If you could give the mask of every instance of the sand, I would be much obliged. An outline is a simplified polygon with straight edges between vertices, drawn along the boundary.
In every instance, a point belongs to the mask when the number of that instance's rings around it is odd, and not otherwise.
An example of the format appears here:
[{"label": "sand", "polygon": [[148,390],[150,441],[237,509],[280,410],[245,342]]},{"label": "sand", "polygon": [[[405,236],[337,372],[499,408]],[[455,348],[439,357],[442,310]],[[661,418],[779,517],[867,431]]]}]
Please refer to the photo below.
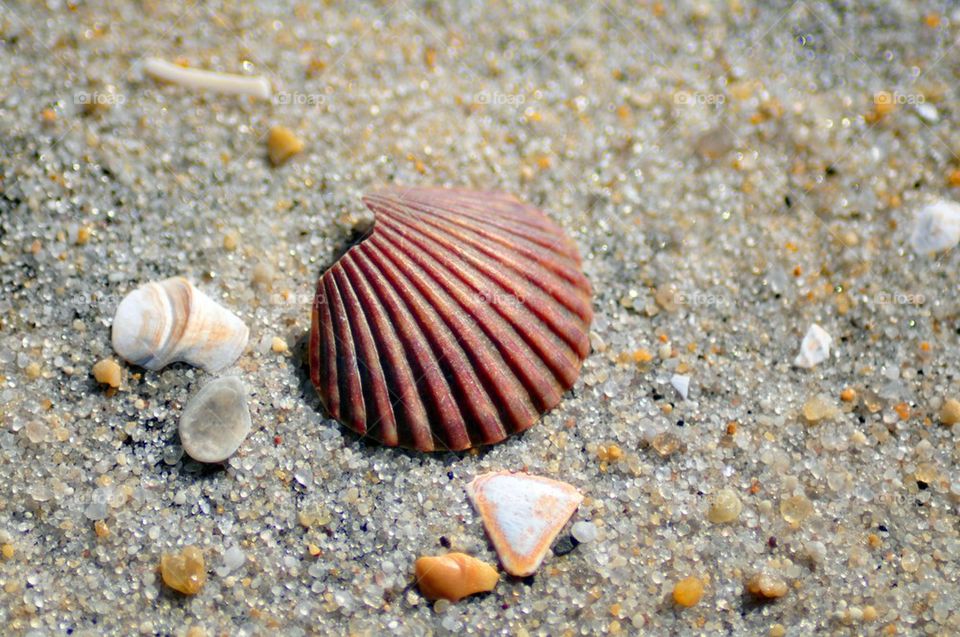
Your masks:
[{"label": "sand", "polygon": [[[0,623],[10,635],[543,634],[953,634],[960,631],[960,430],[939,424],[942,402],[960,396],[959,251],[916,255],[909,242],[917,211],[930,201],[959,198],[960,134],[954,129],[960,13],[903,2],[653,2],[347,4],[267,2],[262,6],[122,1],[0,4],[0,587]],[[573,391],[531,431],[480,453],[422,455],[369,444],[324,415],[307,376],[302,352],[316,278],[368,216],[358,197],[384,183],[451,185],[510,191],[548,211],[578,243],[595,295],[592,352]],[[251,344],[231,370],[248,387],[253,431],[223,469],[193,463],[180,449],[176,424],[187,400],[213,376],[181,364],[153,373],[124,363],[118,390],[96,383],[93,364],[111,357],[110,325],[119,300],[139,284],[184,275],[250,326]],[[503,578],[493,592],[454,603],[426,601],[412,584],[415,558],[455,550],[497,563],[463,487],[489,470],[523,470],[572,483],[587,496],[571,523],[592,522],[591,541],[573,547],[568,528],[532,579]],[[223,72],[266,76],[274,90],[270,99],[218,95],[157,82],[143,73],[149,56]],[[158,574],[161,556],[194,545],[203,552],[207,581],[193,597],[171,591]],[[815,322],[833,338],[831,356],[809,370],[793,366],[803,336]],[[273,167],[265,143],[273,126],[286,126],[305,143],[302,152]],[[674,604],[673,585],[691,575],[702,579],[702,599],[689,609]],[[761,602],[746,591],[760,572],[784,596]],[[710,511],[730,490],[741,510]],[[686,401],[674,388],[677,376],[690,378]],[[820,418],[809,421],[803,407],[813,398]]]}]

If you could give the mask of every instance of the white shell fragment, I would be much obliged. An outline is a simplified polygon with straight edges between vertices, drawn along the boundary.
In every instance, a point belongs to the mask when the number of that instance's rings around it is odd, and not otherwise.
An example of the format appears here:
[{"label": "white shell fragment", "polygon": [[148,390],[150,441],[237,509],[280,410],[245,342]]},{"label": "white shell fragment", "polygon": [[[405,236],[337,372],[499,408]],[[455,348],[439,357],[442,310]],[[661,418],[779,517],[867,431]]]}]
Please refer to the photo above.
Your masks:
[{"label": "white shell fragment", "polygon": [[911,245],[916,253],[922,255],[948,250],[960,243],[960,204],[951,201],[939,200],[922,207],[917,215],[910,238]]},{"label": "white shell fragment", "polygon": [[689,375],[674,374],[670,380],[672,386],[684,400],[687,400],[688,396],[690,381]]},{"label": "white shell fragment", "polygon": [[481,517],[485,528],[505,570],[512,575],[523,577],[533,574],[540,565],[555,538],[576,510],[583,499],[582,495],[573,485],[537,476],[502,471],[484,474],[474,479],[467,487],[467,493]]},{"label": "white shell fragment", "polygon": [[193,286],[188,280],[179,277],[146,284],[128,294],[121,302],[114,317],[112,329],[112,345],[117,354],[131,363],[155,371],[173,362],[184,362],[214,373],[234,363],[245,348],[250,331],[241,319]]},{"label": "white shell fragment", "polygon": [[794,361],[795,366],[808,369],[813,367],[826,360],[829,356],[832,343],[832,338],[823,328],[816,324],[812,323],[802,341],[800,352],[797,356]]},{"label": "white shell fragment", "polygon": [[251,430],[251,421],[246,400],[246,388],[237,377],[229,376],[211,381],[192,397],[185,407],[180,420],[179,431],[182,447],[191,458],[200,462],[211,463],[222,462],[235,453]]},{"label": "white shell fragment", "polygon": [[197,69],[188,68],[157,58],[150,57],[145,62],[144,69],[147,74],[156,79],[193,89],[210,90],[219,93],[241,95],[248,95],[267,100],[271,95],[271,88],[268,79],[263,76],[247,76]]}]

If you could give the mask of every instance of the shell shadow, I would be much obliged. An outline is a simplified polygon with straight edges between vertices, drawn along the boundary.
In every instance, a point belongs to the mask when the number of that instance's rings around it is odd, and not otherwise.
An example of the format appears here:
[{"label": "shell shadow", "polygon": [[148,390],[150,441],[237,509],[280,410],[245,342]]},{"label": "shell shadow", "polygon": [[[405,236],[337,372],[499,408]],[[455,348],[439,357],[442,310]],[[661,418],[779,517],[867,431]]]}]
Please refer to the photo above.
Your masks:
[{"label": "shell shadow", "polygon": [[374,230],[375,221],[372,217],[363,223],[353,227],[349,232],[345,233],[345,237],[340,243],[340,247],[333,253],[332,257],[323,264],[319,272],[320,276],[324,273],[354,247],[358,245],[371,236]]}]

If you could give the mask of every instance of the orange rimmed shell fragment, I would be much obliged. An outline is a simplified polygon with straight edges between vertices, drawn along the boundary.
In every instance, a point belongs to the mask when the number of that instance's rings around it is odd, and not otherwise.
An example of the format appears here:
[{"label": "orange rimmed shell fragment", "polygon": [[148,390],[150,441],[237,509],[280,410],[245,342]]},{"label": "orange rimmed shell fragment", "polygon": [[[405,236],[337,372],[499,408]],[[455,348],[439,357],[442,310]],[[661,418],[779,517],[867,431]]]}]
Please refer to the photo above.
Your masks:
[{"label": "orange rimmed shell fragment", "polygon": [[484,527],[506,571],[514,576],[523,577],[533,574],[539,567],[553,541],[582,502],[584,496],[574,487],[566,483],[528,474],[502,471],[477,476],[467,487],[468,495],[482,519]]}]

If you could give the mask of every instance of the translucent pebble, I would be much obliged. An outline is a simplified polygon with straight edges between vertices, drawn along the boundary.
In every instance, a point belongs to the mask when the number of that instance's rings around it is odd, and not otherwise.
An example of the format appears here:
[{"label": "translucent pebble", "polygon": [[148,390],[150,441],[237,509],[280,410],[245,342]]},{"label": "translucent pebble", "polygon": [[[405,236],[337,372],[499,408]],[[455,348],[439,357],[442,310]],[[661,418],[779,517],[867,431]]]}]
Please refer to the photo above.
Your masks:
[{"label": "translucent pebble", "polygon": [[776,575],[768,573],[759,573],[750,578],[747,583],[747,590],[756,597],[764,599],[774,599],[782,597],[788,592],[788,587],[786,582],[780,577]]},{"label": "translucent pebble", "polygon": [[651,445],[658,454],[662,457],[668,457],[679,450],[681,446],[681,441],[676,435],[670,432],[661,432],[653,438]]},{"label": "translucent pebble", "polygon": [[178,554],[163,554],[160,567],[162,579],[166,585],[186,595],[192,595],[198,593],[206,581],[206,570],[204,558],[199,548],[192,546],[187,546]]},{"label": "translucent pebble", "polygon": [[781,501],[780,508],[781,516],[788,522],[792,524],[800,524],[814,512],[814,507],[810,500],[802,495],[795,495],[787,498]]},{"label": "translucent pebble", "polygon": [[822,394],[818,394],[808,399],[804,404],[802,408],[802,412],[805,419],[810,423],[815,423],[822,420],[836,418],[841,412],[830,398]]},{"label": "translucent pebble", "polygon": [[84,509],[84,516],[90,520],[102,520],[108,518],[109,510],[108,502],[110,498],[111,489],[107,487],[103,487],[94,491],[90,504]]},{"label": "translucent pebble", "polygon": [[588,543],[596,540],[598,536],[598,529],[593,522],[585,521],[577,521],[571,528],[571,533],[576,540],[580,543]]},{"label": "translucent pebble", "polygon": [[710,505],[707,516],[709,521],[716,524],[731,522],[738,518],[742,510],[742,503],[734,490],[726,488],[717,492],[711,499]]},{"label": "translucent pebble", "polygon": [[49,433],[49,428],[43,422],[37,421],[30,421],[24,428],[25,434],[31,443],[38,444],[47,440]]}]

